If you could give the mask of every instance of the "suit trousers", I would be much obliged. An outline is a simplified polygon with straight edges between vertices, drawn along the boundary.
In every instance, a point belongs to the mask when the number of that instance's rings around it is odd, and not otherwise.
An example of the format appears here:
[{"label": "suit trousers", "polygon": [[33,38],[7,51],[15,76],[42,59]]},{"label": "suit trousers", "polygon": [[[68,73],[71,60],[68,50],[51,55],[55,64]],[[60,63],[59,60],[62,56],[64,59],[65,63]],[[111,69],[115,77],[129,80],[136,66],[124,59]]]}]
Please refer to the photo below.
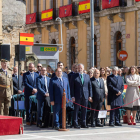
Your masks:
[{"label": "suit trousers", "polygon": [[25,102],[26,114],[26,122],[30,122],[30,117],[31,119],[30,113],[30,109],[29,96],[25,96]]},{"label": "suit trousers", "polygon": [[42,123],[43,114],[44,100],[37,100],[37,123],[41,125]]},{"label": "suit trousers", "polygon": [[96,120],[96,123],[99,123],[98,115],[99,111],[94,111],[97,110],[101,110],[103,102],[96,102],[94,100],[92,104],[91,102],[91,108],[96,110],[92,110],[91,113],[91,124],[93,124]]},{"label": "suit trousers", "polygon": [[11,97],[0,97],[0,115],[9,115],[9,108],[11,105]]},{"label": "suit trousers", "polygon": [[61,127],[62,125],[62,104],[60,103],[55,103],[54,106],[54,112],[53,110],[54,114],[54,126],[57,127]]},{"label": "suit trousers", "polygon": [[[86,125],[86,118],[87,112],[87,108],[81,107],[81,125]],[[75,104],[74,105],[74,125],[78,125],[78,115],[80,106]],[[80,99],[75,101],[75,103],[77,103],[83,106],[87,107],[88,103],[88,100],[87,100],[83,97],[81,98]]]},{"label": "suit trousers", "polygon": [[49,126],[50,114],[51,111],[50,100],[47,99],[50,97],[45,97],[44,103],[43,114],[43,118],[44,126],[48,127]]},{"label": "suit trousers", "polygon": [[[114,116],[115,118],[115,123],[119,123],[119,117],[120,119],[119,114],[119,109],[114,109],[116,110],[111,110],[110,113],[110,122],[108,123],[112,124],[110,123],[114,123]],[[111,106],[111,109],[117,108],[119,106]]]}]

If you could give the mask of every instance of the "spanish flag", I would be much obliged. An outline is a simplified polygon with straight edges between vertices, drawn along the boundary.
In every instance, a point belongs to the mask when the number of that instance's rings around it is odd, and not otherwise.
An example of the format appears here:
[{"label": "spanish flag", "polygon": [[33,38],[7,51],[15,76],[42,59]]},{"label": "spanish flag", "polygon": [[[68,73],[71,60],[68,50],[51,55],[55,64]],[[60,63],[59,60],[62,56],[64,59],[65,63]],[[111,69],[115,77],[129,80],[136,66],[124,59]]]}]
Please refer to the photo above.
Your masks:
[{"label": "spanish flag", "polygon": [[86,0],[86,1],[79,2],[79,14],[87,13],[90,12],[90,0]]},{"label": "spanish flag", "polygon": [[49,10],[42,11],[41,17],[41,21],[45,21],[53,19],[53,9],[49,9]]},{"label": "spanish flag", "polygon": [[34,44],[34,34],[24,33],[20,33],[20,45],[29,45],[33,46]]}]

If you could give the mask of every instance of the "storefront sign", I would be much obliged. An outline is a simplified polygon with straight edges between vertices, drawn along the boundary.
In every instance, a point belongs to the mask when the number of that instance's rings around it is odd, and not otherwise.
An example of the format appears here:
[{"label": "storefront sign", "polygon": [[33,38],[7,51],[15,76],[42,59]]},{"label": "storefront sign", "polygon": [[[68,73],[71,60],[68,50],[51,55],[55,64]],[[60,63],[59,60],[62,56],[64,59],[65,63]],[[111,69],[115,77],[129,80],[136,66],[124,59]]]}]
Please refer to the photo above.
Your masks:
[{"label": "storefront sign", "polygon": [[57,47],[40,47],[40,51],[45,51],[43,52],[48,51],[57,51]]},{"label": "storefront sign", "polygon": [[30,51],[30,47],[26,47],[26,52],[29,51]]}]

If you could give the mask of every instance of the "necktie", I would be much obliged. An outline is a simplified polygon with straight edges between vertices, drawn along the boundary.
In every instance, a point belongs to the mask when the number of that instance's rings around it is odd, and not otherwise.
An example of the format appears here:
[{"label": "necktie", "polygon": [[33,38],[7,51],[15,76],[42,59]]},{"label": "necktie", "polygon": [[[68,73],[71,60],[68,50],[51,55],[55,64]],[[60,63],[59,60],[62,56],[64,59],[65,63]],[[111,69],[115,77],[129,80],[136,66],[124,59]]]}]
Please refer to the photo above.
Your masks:
[{"label": "necktie", "polygon": [[61,78],[59,78],[60,83],[63,88],[63,80],[62,82]]},{"label": "necktie", "polygon": [[46,92],[48,93],[47,81],[46,77],[45,75],[44,80],[45,80]]},{"label": "necktie", "polygon": [[100,83],[98,79],[97,82],[100,88]]},{"label": "necktie", "polygon": [[31,76],[34,82],[34,73],[31,73]]},{"label": "necktie", "polygon": [[15,76],[18,81],[18,76],[16,74]]},{"label": "necktie", "polygon": [[84,82],[83,73],[82,75],[81,73],[81,79],[82,85]]}]

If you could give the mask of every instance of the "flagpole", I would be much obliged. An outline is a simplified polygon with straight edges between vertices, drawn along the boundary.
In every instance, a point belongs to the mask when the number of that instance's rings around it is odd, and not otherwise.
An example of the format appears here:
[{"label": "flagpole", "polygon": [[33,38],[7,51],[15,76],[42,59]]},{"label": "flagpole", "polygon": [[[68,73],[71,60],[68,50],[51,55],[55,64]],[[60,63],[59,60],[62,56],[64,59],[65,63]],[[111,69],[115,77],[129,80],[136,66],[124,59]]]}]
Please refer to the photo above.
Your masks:
[{"label": "flagpole", "polygon": [[90,14],[91,28],[91,49],[92,47],[91,57],[92,61],[91,59],[91,65],[93,68],[95,64],[94,63],[94,0],[90,0]]},{"label": "flagpole", "polygon": [[[20,65],[19,67],[20,64],[19,59],[19,55],[17,55],[18,61],[18,91],[19,89],[19,77],[20,71],[19,73]],[[19,112],[18,99],[19,101],[18,96],[18,92],[17,94],[17,117],[19,116]],[[20,46],[20,31],[19,33],[19,48]]]}]

